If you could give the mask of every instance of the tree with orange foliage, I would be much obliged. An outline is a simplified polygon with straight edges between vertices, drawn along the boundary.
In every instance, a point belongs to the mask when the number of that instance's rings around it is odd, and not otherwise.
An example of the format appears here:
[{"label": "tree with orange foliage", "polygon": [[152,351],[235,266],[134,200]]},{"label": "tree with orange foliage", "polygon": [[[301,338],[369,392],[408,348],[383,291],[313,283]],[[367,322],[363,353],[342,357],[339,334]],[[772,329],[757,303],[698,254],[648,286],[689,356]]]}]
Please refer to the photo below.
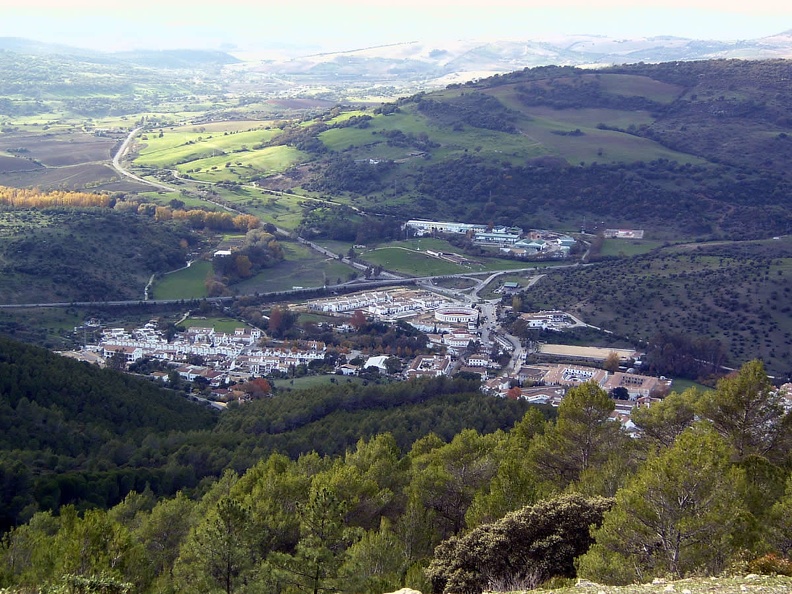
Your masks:
[{"label": "tree with orange foliage", "polygon": [[88,207],[109,208],[114,202],[110,195],[84,192],[71,192],[59,191],[43,192],[38,189],[22,189],[0,186],[0,204],[18,208],[47,208],[63,206],[78,207]]},{"label": "tree with orange foliage", "polygon": [[261,399],[271,394],[272,388],[269,382],[263,378],[256,378],[241,385],[238,387],[252,399]]},{"label": "tree with orange foliage", "polygon": [[353,314],[350,319],[350,325],[354,327],[358,331],[367,323],[367,319],[361,310],[355,310]]}]

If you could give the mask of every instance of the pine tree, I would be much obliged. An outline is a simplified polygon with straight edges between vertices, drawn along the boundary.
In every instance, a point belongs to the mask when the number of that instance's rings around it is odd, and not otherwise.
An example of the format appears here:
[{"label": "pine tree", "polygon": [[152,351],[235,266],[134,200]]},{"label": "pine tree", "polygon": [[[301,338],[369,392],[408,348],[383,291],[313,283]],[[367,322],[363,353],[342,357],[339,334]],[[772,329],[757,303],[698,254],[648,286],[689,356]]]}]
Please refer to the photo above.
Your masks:
[{"label": "pine tree", "polygon": [[746,512],[738,493],[738,486],[742,480],[742,472],[731,464],[732,449],[707,424],[698,424],[681,434],[672,448],[650,457],[635,477],[617,494],[615,507],[606,515],[602,526],[594,535],[597,544],[580,560],[579,570],[582,575],[605,583],[641,581],[668,574],[681,577],[695,571],[714,574],[722,569],[735,549],[735,538],[746,520]]}]

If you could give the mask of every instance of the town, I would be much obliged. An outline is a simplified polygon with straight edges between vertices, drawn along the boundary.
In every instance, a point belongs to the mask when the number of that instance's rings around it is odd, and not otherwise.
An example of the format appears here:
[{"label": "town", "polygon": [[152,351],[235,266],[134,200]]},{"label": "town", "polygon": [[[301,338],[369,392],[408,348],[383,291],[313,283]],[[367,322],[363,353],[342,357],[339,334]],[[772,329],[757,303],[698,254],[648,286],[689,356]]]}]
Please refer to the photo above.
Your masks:
[{"label": "town", "polygon": [[[516,314],[497,300],[488,303],[489,308],[460,301],[423,288],[392,288],[310,300],[284,306],[292,317],[317,315],[325,317],[320,326],[333,342],[307,339],[278,339],[259,328],[241,325],[230,332],[221,332],[185,314],[183,331],[166,334],[155,319],[138,328],[102,328],[95,344],[87,344],[81,351],[64,353],[94,363],[140,372],[142,362],[153,362],[144,373],[153,380],[191,391],[218,409],[250,399],[250,391],[242,387],[264,377],[269,385],[307,375],[327,375],[369,381],[396,381],[461,374],[480,378],[482,391],[500,397],[525,400],[531,403],[558,406],[569,388],[592,380],[616,400],[613,417],[631,431],[630,412],[634,406],[645,406],[671,392],[672,380],[639,374],[642,353],[631,350],[536,343],[529,348],[499,324],[506,313],[523,321],[528,328],[560,333],[585,323],[564,311],[546,311]],[[367,324],[406,329],[421,337],[418,348],[377,348],[354,342]]]}]

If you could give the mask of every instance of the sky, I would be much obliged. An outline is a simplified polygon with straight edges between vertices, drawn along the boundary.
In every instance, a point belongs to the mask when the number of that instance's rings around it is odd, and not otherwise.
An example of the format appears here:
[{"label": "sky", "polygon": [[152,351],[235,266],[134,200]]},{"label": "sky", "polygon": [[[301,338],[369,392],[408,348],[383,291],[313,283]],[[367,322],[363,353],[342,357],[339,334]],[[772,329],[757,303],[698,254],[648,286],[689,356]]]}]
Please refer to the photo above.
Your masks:
[{"label": "sky", "polygon": [[792,30],[792,2],[781,0],[663,0],[397,0],[325,0],[296,2],[287,0],[227,0],[208,2],[197,0],[136,0],[116,2],[109,0],[0,0],[0,36],[24,37],[96,49],[238,48],[242,49],[284,46],[337,50],[411,41],[496,38],[536,40],[574,34],[592,34],[621,38],[667,35],[708,40],[748,40]]}]

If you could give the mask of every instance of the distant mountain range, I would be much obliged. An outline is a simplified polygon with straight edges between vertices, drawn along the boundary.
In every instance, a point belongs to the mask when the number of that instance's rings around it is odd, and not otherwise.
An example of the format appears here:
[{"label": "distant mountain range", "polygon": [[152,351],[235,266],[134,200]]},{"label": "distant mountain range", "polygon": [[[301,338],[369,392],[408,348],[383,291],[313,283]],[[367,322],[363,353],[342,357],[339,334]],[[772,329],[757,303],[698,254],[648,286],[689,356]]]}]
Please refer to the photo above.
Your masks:
[{"label": "distant mountain range", "polygon": [[641,62],[651,63],[716,59],[759,59],[792,58],[792,29],[772,36],[752,40],[722,41],[691,39],[670,36],[625,38],[615,38],[597,35],[573,35],[537,40],[461,40],[454,42],[437,42],[417,41],[317,54],[313,46],[304,49],[277,47],[252,52],[241,50],[225,51],[202,49],[167,50],[142,50],[110,53],[11,37],[0,37],[0,51],[39,55],[56,54],[87,62],[132,64],[152,68],[175,69],[197,69],[222,66],[227,67],[230,74],[284,78],[309,84],[369,86],[379,84],[399,87],[438,86],[544,65],[566,65],[590,67]]},{"label": "distant mountain range", "polygon": [[446,84],[465,81],[526,68],[546,65],[597,66],[644,62],[651,63],[715,59],[767,59],[792,57],[792,29],[773,36],[752,40],[730,42],[689,39],[669,36],[619,39],[595,35],[576,35],[544,40],[461,40],[450,43],[412,42],[379,46],[332,53],[323,53],[286,58],[265,58],[256,60],[254,56],[238,54],[242,62],[236,68],[262,73],[308,79],[362,80],[388,82],[423,81],[427,83]]}]

